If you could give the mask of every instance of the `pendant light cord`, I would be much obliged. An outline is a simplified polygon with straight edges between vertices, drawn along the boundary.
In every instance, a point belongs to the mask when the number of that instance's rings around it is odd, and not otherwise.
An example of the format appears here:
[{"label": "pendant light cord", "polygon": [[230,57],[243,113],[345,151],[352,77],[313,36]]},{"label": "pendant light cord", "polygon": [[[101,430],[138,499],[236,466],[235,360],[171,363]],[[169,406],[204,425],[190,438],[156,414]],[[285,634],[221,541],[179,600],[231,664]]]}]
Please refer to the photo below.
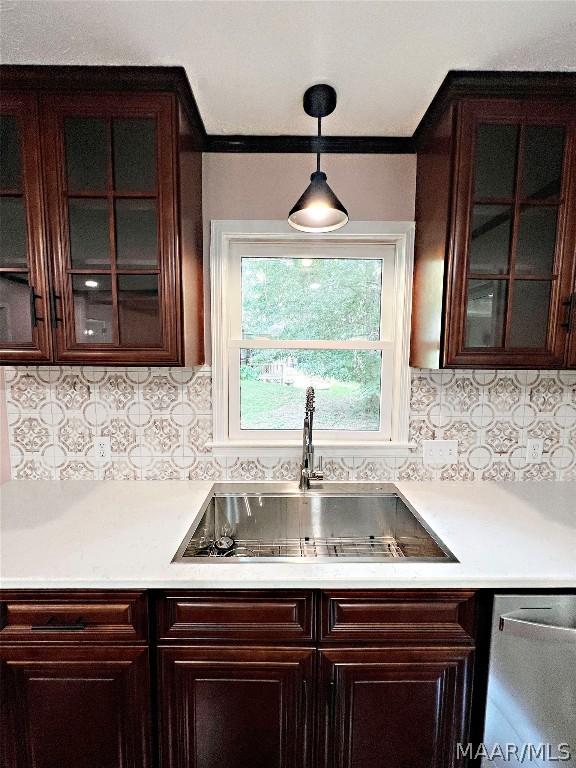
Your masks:
[{"label": "pendant light cord", "polygon": [[[318,138],[321,138],[322,134],[321,127],[321,117],[318,117]],[[320,151],[318,151],[317,154],[317,172],[320,172]]]}]

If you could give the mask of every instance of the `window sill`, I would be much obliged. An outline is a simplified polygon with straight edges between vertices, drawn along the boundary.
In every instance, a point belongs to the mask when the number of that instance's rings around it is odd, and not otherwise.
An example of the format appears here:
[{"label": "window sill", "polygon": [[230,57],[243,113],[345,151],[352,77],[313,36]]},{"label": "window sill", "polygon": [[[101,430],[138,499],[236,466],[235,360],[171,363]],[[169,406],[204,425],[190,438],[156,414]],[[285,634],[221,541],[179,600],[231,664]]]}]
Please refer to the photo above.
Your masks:
[{"label": "window sill", "polygon": [[[406,457],[410,456],[416,445],[412,443],[364,441],[365,442],[331,441],[314,440],[315,453],[324,457],[378,457],[385,456]],[[300,457],[302,453],[302,442],[298,440],[270,441],[266,442],[260,441],[234,440],[215,441],[208,443],[214,456],[265,457],[273,456],[287,458]]]}]

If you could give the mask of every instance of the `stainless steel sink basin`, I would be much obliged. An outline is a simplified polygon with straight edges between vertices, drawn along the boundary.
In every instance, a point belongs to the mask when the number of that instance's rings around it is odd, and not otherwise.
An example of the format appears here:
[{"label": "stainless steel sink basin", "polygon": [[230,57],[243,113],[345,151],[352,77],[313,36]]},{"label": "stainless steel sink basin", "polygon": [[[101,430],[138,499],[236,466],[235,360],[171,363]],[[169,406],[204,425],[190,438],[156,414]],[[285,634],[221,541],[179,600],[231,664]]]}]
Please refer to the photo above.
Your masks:
[{"label": "stainless steel sink basin", "polygon": [[240,560],[277,561],[322,561],[337,558],[343,561],[366,562],[453,562],[457,560],[392,485],[325,483],[307,491],[299,491],[294,484],[235,484],[221,483],[216,485],[173,558],[177,562],[236,562]]}]

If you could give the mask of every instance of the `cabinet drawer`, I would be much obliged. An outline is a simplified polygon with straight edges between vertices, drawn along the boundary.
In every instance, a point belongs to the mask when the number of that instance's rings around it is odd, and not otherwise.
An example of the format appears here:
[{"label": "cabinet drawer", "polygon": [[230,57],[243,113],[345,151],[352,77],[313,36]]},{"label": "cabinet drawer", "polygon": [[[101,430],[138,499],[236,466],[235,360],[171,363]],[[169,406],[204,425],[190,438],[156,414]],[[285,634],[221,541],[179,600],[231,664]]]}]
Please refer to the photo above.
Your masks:
[{"label": "cabinet drawer", "polygon": [[313,592],[285,591],[266,592],[254,590],[244,591],[239,590],[229,591],[214,591],[165,593],[159,601],[158,610],[159,640],[205,640],[210,639],[238,641],[245,640],[260,642],[281,641],[309,641],[313,639]]},{"label": "cabinet drawer", "polygon": [[145,594],[141,592],[112,592],[48,591],[43,594],[20,592],[1,592],[0,637],[1,642],[27,641],[105,642],[126,642],[145,641],[147,637],[147,603]]},{"label": "cabinet drawer", "polygon": [[412,590],[407,591],[352,592],[336,591],[324,592],[322,596],[320,640],[325,641],[385,641],[392,640],[425,642],[432,641],[473,642],[475,613],[473,591],[444,591]]}]

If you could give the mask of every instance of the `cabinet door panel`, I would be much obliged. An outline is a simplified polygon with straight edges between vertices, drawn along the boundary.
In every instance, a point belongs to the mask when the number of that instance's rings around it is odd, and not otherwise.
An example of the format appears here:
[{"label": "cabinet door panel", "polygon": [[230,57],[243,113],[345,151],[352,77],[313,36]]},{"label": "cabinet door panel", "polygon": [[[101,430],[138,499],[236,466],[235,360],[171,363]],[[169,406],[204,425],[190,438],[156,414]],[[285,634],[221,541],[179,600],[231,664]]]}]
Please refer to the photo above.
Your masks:
[{"label": "cabinet door panel", "polygon": [[364,768],[369,765],[396,768],[412,768],[423,766],[427,768],[452,768],[463,764],[457,757],[456,743],[466,741],[467,727],[466,703],[468,695],[472,650],[464,648],[414,649],[395,649],[321,650],[321,691],[325,692],[326,702],[321,709],[322,724],[319,765],[325,768]]},{"label": "cabinet door panel", "polygon": [[160,669],[161,768],[295,768],[302,768],[308,764],[312,702],[308,700],[311,693],[312,664],[315,653],[312,649],[296,649],[164,647],[159,649]]},{"label": "cabinet door panel", "polygon": [[33,94],[6,93],[0,94],[0,362],[36,362],[49,361],[51,354],[51,340],[46,252],[42,202],[37,99]]},{"label": "cabinet door panel", "polygon": [[569,298],[565,302],[563,309],[565,313],[565,320],[566,326],[570,331],[569,338],[568,361],[568,368],[576,368],[576,285],[575,283],[573,292]]},{"label": "cabinet door panel", "polygon": [[175,114],[172,94],[108,94],[44,95],[41,100],[49,218],[54,255],[54,281],[59,304],[56,337],[56,357],[59,362],[140,363],[177,363],[181,355],[181,308],[180,269],[176,257],[177,241],[174,154]]},{"label": "cabinet door panel", "polygon": [[565,367],[568,340],[561,309],[571,290],[576,234],[573,212],[575,135],[576,120],[573,106],[545,101],[499,100],[463,100],[458,111],[459,130],[452,232],[449,242],[450,273],[446,308],[443,362],[444,367],[556,368]]},{"label": "cabinet door panel", "polygon": [[2,764],[15,768],[145,768],[150,765],[149,744],[149,715],[148,656],[146,648],[46,647],[4,647],[0,649],[2,700]]}]

